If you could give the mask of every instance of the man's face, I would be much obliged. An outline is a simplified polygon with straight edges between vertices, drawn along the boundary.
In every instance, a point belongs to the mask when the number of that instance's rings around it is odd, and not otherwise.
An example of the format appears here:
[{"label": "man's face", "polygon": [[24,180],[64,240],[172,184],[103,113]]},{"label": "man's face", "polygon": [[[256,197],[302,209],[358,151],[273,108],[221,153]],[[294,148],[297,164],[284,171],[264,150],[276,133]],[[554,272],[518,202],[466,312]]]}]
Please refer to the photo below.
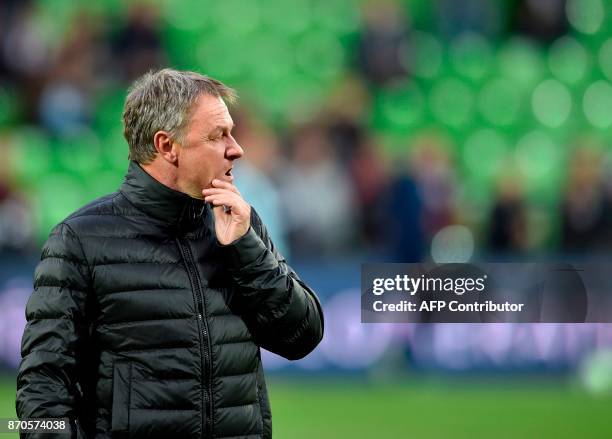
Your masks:
[{"label": "man's face", "polygon": [[234,160],[239,159],[243,154],[243,150],[233,137],[231,133],[233,122],[226,105],[221,98],[208,95],[201,95],[196,101],[192,110],[190,119],[184,131],[183,141],[179,144],[178,173],[178,179],[177,183],[180,190],[196,198],[203,198],[201,190],[210,187],[213,179],[219,179],[233,183],[232,169]]}]

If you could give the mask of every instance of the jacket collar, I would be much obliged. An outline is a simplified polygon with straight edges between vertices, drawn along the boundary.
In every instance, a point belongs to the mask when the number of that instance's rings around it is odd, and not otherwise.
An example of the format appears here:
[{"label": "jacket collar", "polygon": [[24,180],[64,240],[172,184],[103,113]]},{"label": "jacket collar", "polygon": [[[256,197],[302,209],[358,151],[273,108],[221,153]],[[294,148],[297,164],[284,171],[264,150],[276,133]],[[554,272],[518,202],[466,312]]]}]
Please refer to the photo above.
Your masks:
[{"label": "jacket collar", "polygon": [[191,228],[202,221],[202,217],[206,211],[206,203],[202,200],[193,198],[186,194],[170,188],[160,182],[150,175],[135,161],[130,161],[129,167],[123,183],[120,188],[120,192],[137,208],[147,214],[170,225],[181,228]]}]

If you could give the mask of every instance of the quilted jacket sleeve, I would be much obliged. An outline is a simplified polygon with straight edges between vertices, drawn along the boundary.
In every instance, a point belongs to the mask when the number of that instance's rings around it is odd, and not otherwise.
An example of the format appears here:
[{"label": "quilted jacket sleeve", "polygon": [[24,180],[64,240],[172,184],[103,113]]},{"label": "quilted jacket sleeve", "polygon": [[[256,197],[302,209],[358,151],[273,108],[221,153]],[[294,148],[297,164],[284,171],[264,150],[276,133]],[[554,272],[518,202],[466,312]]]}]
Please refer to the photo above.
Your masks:
[{"label": "quilted jacket sleeve", "polygon": [[[52,231],[43,249],[41,259],[35,271],[34,290],[26,306],[27,323],[23,334],[21,350],[22,360],[18,371],[17,384],[16,410],[19,418],[50,418],[61,417],[70,418],[76,437],[84,437],[78,422],[77,408],[81,397],[81,390],[78,377],[82,375],[80,359],[85,348],[88,334],[86,312],[86,294],[89,274],[80,243],[67,224],[61,223]],[[36,434],[32,433],[21,437],[36,438]]]},{"label": "quilted jacket sleeve", "polygon": [[235,300],[239,300],[245,312],[243,316],[259,345],[268,350],[291,360],[303,358],[315,348],[322,338],[324,325],[323,312],[317,296],[298,276],[288,265],[285,260],[276,250],[264,225],[253,210],[251,227],[245,235],[233,243],[223,247],[228,270],[233,281],[237,287]]}]

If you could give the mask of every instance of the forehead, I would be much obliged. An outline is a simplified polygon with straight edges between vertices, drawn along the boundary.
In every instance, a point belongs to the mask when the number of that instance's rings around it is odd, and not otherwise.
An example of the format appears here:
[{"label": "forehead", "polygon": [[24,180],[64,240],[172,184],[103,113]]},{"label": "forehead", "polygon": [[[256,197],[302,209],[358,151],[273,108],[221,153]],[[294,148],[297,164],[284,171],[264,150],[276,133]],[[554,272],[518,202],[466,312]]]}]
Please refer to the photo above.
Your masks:
[{"label": "forehead", "polygon": [[192,109],[189,125],[199,129],[214,128],[218,126],[226,126],[230,127],[234,124],[225,102],[219,97],[203,94],[197,98]]}]

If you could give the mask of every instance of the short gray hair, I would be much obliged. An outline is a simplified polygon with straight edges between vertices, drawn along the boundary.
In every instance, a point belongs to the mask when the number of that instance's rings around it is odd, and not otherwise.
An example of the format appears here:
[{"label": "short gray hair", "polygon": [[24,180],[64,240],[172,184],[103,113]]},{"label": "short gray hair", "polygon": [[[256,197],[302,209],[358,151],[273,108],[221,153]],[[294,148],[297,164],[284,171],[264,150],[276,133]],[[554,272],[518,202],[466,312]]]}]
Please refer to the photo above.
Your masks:
[{"label": "short gray hair", "polygon": [[218,80],[209,77],[192,71],[181,71],[167,68],[158,71],[146,73],[135,81],[128,91],[123,112],[124,134],[129,146],[129,159],[134,160],[142,164],[146,164],[153,160],[157,152],[153,143],[154,134],[161,130],[166,131],[172,136],[180,141],[183,134],[183,130],[187,124],[193,104],[200,95],[205,94],[221,98],[228,104],[234,103],[236,96],[235,91]]}]

